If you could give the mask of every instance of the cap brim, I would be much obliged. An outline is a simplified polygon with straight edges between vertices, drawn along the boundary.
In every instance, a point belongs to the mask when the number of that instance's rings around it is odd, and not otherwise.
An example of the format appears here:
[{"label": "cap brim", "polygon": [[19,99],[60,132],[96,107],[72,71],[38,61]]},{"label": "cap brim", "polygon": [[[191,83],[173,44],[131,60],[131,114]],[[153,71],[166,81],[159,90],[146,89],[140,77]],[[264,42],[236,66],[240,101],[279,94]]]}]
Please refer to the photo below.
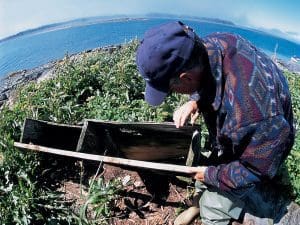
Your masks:
[{"label": "cap brim", "polygon": [[161,104],[164,100],[168,93],[168,91],[164,91],[158,90],[151,86],[150,84],[146,83],[145,94],[145,101],[149,104],[153,106],[157,106]]}]

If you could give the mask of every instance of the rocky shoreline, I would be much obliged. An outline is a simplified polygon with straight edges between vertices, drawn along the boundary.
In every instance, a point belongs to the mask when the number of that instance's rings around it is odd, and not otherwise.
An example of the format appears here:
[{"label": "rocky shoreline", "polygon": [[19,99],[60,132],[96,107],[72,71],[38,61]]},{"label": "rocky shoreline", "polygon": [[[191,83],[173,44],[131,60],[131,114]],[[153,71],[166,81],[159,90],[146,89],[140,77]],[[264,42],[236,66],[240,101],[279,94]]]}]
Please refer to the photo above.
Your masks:
[{"label": "rocky shoreline", "polygon": [[[63,59],[52,61],[48,63],[29,70],[25,69],[8,74],[5,78],[0,79],[0,108],[8,100],[13,90],[17,87],[25,84],[31,81],[37,81],[55,76],[56,67]],[[287,70],[293,73],[300,75],[300,63],[287,62],[280,60],[275,60],[275,62],[281,70]],[[70,55],[70,59],[76,59],[81,58],[83,54],[96,53],[100,51],[113,51],[118,48],[123,47],[120,45],[112,45],[114,46],[101,47],[89,50],[86,50],[82,52]]]},{"label": "rocky shoreline", "polygon": [[279,59],[275,59],[274,61],[279,68],[284,71],[288,70],[290,72],[294,73],[298,75],[300,75],[300,62],[296,63],[296,62],[289,61],[287,62]]},{"label": "rocky shoreline", "polygon": [[0,106],[2,106],[6,100],[7,101],[9,98],[11,93],[17,86],[22,85],[30,81],[36,80],[41,77],[45,77],[50,76],[53,74],[54,69],[57,62],[55,60],[54,62],[50,62],[44,65],[35,68],[30,70],[23,70],[12,73],[7,76],[0,81]]},{"label": "rocky shoreline", "polygon": [[[45,64],[32,69],[26,69],[14,72],[9,74],[5,77],[0,80],[0,109],[4,103],[8,101],[11,95],[16,88],[25,84],[31,81],[36,81],[38,82],[44,79],[50,78],[56,76],[57,65],[64,59],[59,59]],[[73,54],[67,56],[72,60],[79,59],[85,54],[89,54],[96,53],[102,51],[107,51],[111,52],[123,46],[119,45],[114,45],[112,46],[102,47],[83,51],[79,53]]]}]

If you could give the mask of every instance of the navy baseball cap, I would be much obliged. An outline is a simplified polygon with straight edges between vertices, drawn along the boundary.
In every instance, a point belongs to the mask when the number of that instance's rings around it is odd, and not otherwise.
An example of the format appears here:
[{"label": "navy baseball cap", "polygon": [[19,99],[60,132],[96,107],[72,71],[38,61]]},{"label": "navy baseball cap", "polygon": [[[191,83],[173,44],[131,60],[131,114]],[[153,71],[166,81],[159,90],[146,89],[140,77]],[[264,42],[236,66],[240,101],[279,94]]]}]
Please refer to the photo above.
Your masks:
[{"label": "navy baseball cap", "polygon": [[137,51],[136,58],[137,66],[140,73],[146,82],[145,99],[150,105],[156,106],[161,104],[169,92],[169,83],[171,78],[179,74],[185,67],[189,60],[194,47],[196,35],[193,30],[184,25],[181,21],[164,24],[151,29],[146,32],[143,39],[140,44]]}]

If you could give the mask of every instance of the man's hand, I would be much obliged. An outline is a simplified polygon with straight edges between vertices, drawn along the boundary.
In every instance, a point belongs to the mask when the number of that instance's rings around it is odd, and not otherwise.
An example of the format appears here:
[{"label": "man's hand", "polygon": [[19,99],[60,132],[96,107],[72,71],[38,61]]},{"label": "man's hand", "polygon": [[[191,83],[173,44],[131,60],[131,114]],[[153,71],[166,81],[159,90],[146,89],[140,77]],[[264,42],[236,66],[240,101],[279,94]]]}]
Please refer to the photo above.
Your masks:
[{"label": "man's hand", "polygon": [[191,123],[193,124],[199,115],[198,110],[198,106],[196,101],[189,101],[183,105],[178,109],[174,112],[173,117],[174,122],[177,128],[183,127],[186,122],[189,116],[190,118],[191,116]]},{"label": "man's hand", "polygon": [[191,171],[191,175],[193,178],[202,182],[204,181],[204,177],[205,171],[207,167],[205,166],[202,166],[198,167],[193,167],[195,168]]}]

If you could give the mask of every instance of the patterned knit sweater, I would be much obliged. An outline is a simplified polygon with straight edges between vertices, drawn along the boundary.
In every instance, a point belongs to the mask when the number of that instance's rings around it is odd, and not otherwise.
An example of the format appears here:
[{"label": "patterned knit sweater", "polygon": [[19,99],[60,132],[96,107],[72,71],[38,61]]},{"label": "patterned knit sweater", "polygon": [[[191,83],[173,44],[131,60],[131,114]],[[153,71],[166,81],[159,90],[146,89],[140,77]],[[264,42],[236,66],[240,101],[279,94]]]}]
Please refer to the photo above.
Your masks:
[{"label": "patterned knit sweater", "polygon": [[281,164],[288,154],[293,144],[295,133],[293,126],[293,119],[291,99],[287,82],[283,74],[269,58],[246,40],[239,36],[226,33],[215,33],[202,39],[207,49],[215,88],[207,88],[200,92],[200,105],[208,95],[213,97],[208,107],[200,109],[203,115],[215,148],[228,159],[225,163],[209,166],[205,172],[204,182],[226,191],[247,187],[266,178],[273,178]]}]

